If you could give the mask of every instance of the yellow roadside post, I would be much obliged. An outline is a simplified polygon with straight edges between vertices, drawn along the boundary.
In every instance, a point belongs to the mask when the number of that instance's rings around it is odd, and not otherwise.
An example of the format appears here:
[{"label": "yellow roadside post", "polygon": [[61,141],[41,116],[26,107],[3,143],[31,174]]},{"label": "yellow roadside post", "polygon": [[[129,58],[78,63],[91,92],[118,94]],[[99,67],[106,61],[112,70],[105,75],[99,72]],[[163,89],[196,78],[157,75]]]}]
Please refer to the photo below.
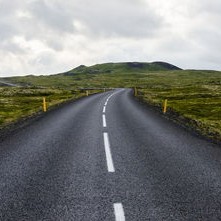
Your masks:
[{"label": "yellow roadside post", "polygon": [[134,96],[137,96],[137,88],[135,86],[134,91]]},{"label": "yellow roadside post", "polygon": [[43,97],[43,111],[46,112],[47,110],[46,103],[46,99],[47,98]]},{"label": "yellow roadside post", "polygon": [[86,94],[86,96],[89,96],[89,93],[87,89]]},{"label": "yellow roadside post", "polygon": [[163,109],[163,113],[165,114],[167,110],[167,104],[168,100],[166,99],[165,98]]}]

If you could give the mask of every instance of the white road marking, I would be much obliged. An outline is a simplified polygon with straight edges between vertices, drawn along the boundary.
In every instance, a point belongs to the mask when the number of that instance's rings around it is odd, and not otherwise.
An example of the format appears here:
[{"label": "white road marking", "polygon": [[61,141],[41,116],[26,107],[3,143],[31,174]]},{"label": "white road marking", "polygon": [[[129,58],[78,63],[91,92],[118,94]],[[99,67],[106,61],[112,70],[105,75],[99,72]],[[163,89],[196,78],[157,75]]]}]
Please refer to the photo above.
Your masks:
[{"label": "white road marking", "polygon": [[123,206],[121,203],[115,203],[114,205],[115,219],[117,221],[125,221],[125,218]]},{"label": "white road marking", "polygon": [[106,122],[106,118],[105,114],[102,115],[103,119],[103,127],[106,127],[107,126]]},{"label": "white road marking", "polygon": [[125,90],[123,89],[121,90],[120,90],[116,92],[112,93],[114,94],[109,95],[107,99],[106,100],[105,104],[104,105],[106,106],[110,98],[114,95],[118,93],[123,90]]},{"label": "white road marking", "polygon": [[103,134],[104,142],[106,157],[108,172],[115,172],[114,166],[111,153],[110,145],[109,140],[108,133],[104,132]]},{"label": "white road marking", "polygon": [[104,106],[103,109],[103,113],[107,112],[106,111],[106,106]]}]

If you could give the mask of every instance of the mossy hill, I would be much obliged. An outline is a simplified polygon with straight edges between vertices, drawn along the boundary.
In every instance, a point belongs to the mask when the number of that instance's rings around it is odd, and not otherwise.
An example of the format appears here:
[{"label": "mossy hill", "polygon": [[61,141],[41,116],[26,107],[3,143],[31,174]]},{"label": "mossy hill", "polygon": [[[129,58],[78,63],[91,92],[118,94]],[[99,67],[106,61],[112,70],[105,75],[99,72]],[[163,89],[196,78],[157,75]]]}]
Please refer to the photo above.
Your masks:
[{"label": "mossy hill", "polygon": [[67,72],[63,73],[63,75],[70,76],[68,75],[81,74],[103,74],[108,73],[106,74],[117,73],[129,73],[138,72],[157,71],[162,71],[177,70],[181,70],[180,68],[171,64],[164,62],[154,62],[150,63],[138,62],[125,62],[123,63],[111,63],[97,64],[89,67],[82,65]]}]

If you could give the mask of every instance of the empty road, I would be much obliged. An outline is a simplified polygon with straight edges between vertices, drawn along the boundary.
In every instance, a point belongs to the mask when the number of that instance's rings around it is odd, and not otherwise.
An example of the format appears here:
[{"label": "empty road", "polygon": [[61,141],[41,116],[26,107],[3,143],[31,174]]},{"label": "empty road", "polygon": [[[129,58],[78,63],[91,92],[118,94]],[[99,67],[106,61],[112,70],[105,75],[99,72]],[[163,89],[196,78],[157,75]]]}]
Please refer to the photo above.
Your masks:
[{"label": "empty road", "polygon": [[221,220],[221,148],[202,139],[188,132],[184,129],[164,118],[159,114],[136,101],[133,97],[131,89],[119,89],[114,91],[93,95],[65,105],[55,110],[48,112],[30,124],[13,133],[0,142],[0,220],[31,221],[58,221],[127,221],[166,220],[170,221]]}]

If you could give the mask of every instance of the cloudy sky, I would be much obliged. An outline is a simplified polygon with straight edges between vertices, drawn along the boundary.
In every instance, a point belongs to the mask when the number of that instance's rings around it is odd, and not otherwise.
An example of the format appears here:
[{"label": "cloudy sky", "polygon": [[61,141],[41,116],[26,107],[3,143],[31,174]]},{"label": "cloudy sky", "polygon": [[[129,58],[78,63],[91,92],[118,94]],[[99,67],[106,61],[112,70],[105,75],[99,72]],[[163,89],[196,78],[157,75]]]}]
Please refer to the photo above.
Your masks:
[{"label": "cloudy sky", "polygon": [[5,76],[35,74],[51,74],[68,70],[81,64],[89,65],[106,62],[137,61],[147,62],[152,61],[166,61],[185,69],[189,68],[202,69],[212,69],[221,70],[221,0],[215,0],[11,0],[0,0],[0,77]]}]

